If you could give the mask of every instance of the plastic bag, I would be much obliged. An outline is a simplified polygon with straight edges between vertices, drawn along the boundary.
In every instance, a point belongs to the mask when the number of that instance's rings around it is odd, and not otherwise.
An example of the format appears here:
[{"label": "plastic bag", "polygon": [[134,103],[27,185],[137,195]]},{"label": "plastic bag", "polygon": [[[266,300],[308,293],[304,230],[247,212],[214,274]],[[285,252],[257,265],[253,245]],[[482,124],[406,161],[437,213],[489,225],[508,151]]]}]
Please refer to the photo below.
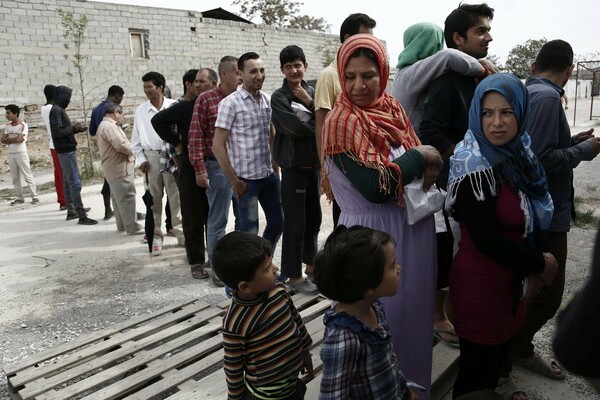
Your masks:
[{"label": "plastic bag", "polygon": [[406,207],[407,217],[409,225],[413,225],[425,218],[430,216],[442,209],[445,199],[445,195],[437,187],[433,186],[425,193],[422,188],[423,184],[423,179],[418,179],[405,186],[403,195]]}]

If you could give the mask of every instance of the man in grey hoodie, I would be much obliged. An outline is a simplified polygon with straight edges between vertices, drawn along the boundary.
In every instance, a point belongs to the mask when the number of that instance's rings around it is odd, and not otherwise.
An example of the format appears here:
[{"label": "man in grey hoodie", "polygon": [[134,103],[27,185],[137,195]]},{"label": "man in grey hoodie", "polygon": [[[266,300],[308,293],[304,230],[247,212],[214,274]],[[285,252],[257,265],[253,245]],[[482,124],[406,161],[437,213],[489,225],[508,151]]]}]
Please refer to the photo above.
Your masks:
[{"label": "man in grey hoodie", "polygon": [[65,110],[69,104],[71,99],[72,89],[65,86],[59,86],[55,88],[54,97],[54,104],[50,111],[49,120],[52,139],[58,156],[63,174],[64,188],[67,205],[67,220],[79,218],[78,224],[87,225],[92,225],[97,224],[96,220],[87,217],[87,212],[90,208],[84,208],[81,197],[81,187],[82,187],[77,164],[77,142],[73,134],[86,131],[87,127],[83,124],[79,122],[72,124]]}]

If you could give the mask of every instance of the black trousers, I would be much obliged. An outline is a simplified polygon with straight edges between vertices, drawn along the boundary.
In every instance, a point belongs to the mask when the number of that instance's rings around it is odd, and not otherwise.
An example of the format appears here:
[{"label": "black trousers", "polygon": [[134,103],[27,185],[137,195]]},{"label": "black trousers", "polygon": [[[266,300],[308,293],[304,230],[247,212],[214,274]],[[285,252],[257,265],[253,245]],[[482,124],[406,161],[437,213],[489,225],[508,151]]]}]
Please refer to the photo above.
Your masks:
[{"label": "black trousers", "polygon": [[179,168],[177,174],[177,182],[180,196],[180,204],[182,219],[182,228],[185,240],[185,247],[189,265],[204,264],[206,259],[205,252],[206,247],[205,242],[205,228],[209,207],[205,189],[198,186],[195,179],[195,172],[189,160],[187,153],[182,153],[179,157]]},{"label": "black trousers", "polygon": [[460,347],[460,363],[459,372],[454,385],[453,394],[453,399],[465,394],[486,389],[494,390],[497,386],[500,375],[500,370],[503,364],[508,357],[512,338],[499,345],[484,345],[475,343],[459,337]]},{"label": "black trousers", "polygon": [[320,170],[316,168],[305,169],[301,168],[282,168],[281,191],[282,205],[284,216],[281,267],[281,276],[288,278],[298,278],[302,276],[302,262],[309,264],[314,264],[318,246],[317,241],[322,219],[322,214],[320,204],[319,184]]}]

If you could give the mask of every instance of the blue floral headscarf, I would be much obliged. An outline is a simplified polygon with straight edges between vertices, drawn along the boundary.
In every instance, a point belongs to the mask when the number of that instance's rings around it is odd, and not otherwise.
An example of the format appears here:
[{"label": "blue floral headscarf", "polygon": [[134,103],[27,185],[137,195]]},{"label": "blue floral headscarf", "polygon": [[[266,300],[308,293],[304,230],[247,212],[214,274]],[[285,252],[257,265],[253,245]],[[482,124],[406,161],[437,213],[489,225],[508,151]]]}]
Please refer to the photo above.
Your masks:
[{"label": "blue floral headscarf", "polygon": [[[512,74],[503,73],[492,75],[483,80],[477,87],[469,111],[469,128],[463,140],[457,144],[453,154],[450,159],[450,167],[446,208],[450,210],[455,201],[459,184],[468,176],[474,194],[477,199],[483,201],[485,197],[483,186],[488,185],[492,196],[496,196],[498,187],[495,180],[494,169],[518,191],[525,216],[525,229],[524,236],[528,238],[530,245],[536,245],[536,230],[546,231],[549,227],[553,212],[553,204],[547,189],[545,173],[537,158],[530,149],[531,140],[526,130],[529,114],[529,94],[522,82]],[[497,92],[503,96],[511,106],[518,123],[518,134],[507,144],[500,146],[492,145],[483,134],[481,107],[484,96],[491,92]]]}]

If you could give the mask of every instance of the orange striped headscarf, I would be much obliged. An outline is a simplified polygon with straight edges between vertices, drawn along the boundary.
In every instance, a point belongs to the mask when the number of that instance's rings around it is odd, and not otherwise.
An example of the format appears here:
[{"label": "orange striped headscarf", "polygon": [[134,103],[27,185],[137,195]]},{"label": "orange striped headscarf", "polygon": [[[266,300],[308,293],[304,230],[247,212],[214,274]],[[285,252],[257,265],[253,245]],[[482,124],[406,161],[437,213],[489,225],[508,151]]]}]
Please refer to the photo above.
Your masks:
[{"label": "orange striped headscarf", "polygon": [[[398,166],[389,157],[392,148],[402,145],[407,150],[420,144],[407,116],[398,101],[385,92],[389,74],[389,65],[385,48],[382,42],[372,35],[358,34],[350,37],[342,44],[337,54],[337,67],[342,90],[332,110],[325,120],[322,140],[324,156],[345,153],[360,164],[378,170],[380,174],[379,187],[389,192],[391,188],[389,168],[401,172]],[[380,81],[380,93],[376,101],[369,106],[359,107],[352,103],[350,96],[346,91],[346,66],[352,54],[361,48],[368,49],[375,55],[378,65]],[[324,191],[331,199],[331,189],[325,173],[322,182]],[[397,194],[401,203],[402,186],[400,181]]]}]

